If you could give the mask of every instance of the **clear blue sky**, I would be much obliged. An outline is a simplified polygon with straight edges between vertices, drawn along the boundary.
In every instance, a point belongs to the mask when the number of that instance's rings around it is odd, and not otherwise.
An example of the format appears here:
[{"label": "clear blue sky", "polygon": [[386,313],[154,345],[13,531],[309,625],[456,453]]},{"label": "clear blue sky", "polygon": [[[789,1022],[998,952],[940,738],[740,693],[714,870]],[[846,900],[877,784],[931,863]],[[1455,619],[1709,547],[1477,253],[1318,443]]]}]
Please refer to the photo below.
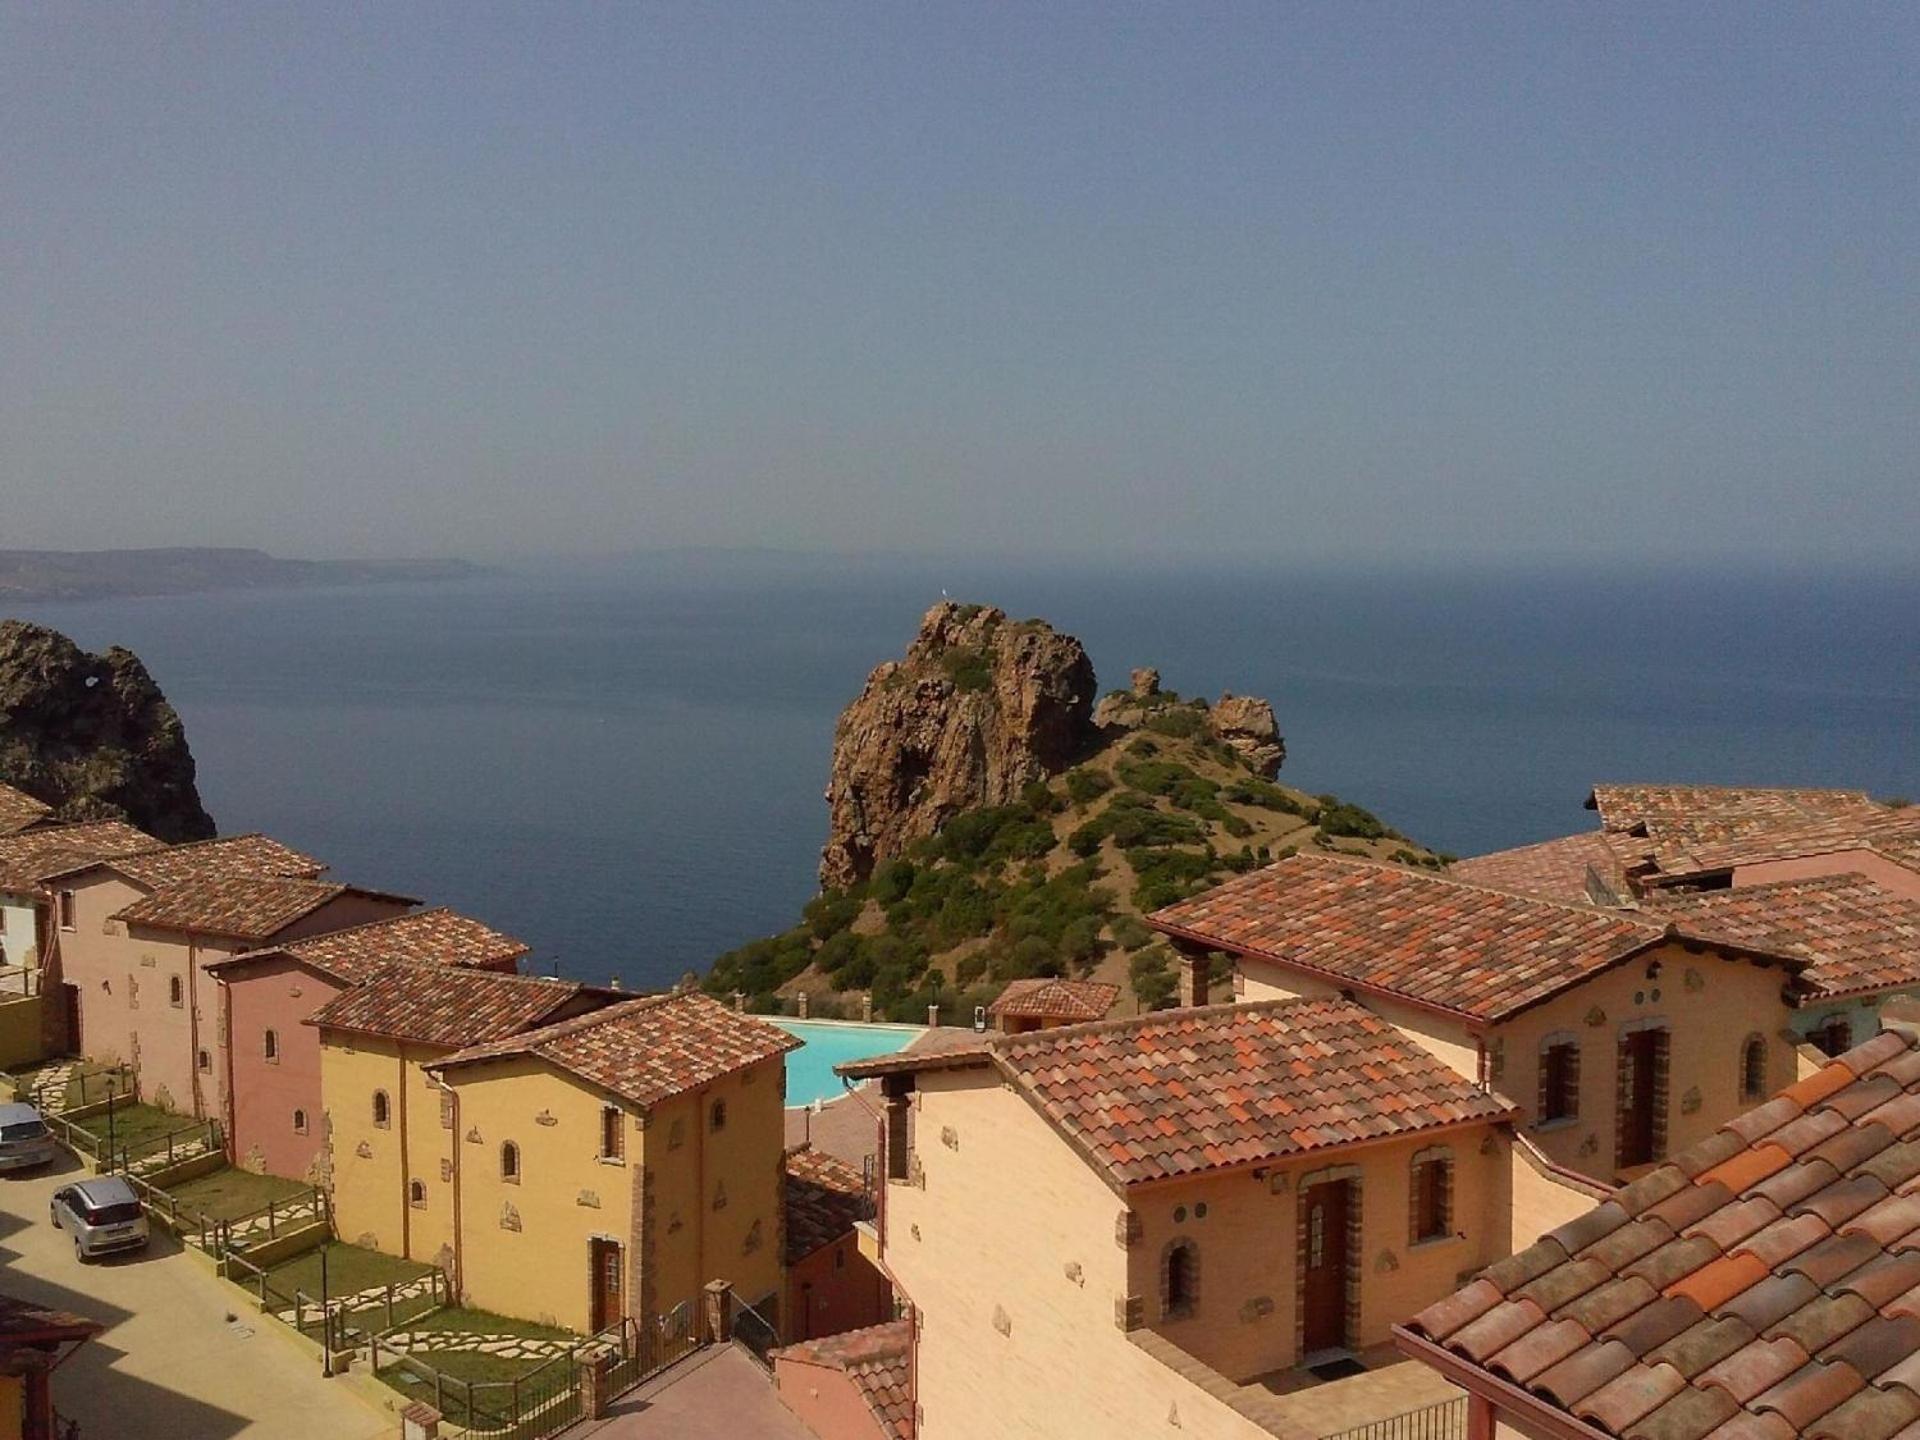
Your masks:
[{"label": "clear blue sky", "polygon": [[6,5],[0,12],[0,545],[258,544],[287,554],[511,553],[693,544],[1450,559],[1735,556],[1783,561],[1912,563],[1920,530],[1920,9],[1911,6],[755,4],[706,5]]}]

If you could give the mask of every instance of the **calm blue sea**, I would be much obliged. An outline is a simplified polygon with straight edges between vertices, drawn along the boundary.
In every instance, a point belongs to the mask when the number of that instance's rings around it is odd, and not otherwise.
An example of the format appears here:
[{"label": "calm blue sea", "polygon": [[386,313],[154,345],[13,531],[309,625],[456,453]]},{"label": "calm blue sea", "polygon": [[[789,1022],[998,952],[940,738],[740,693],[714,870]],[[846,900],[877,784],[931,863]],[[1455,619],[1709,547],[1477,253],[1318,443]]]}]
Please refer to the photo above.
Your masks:
[{"label": "calm blue sea", "polygon": [[785,927],[812,890],[833,719],[875,662],[898,653],[941,591],[1047,619],[1086,640],[1106,689],[1147,663],[1183,693],[1257,693],[1272,698],[1289,745],[1288,780],[1359,801],[1424,841],[1465,855],[1590,825],[1580,801],[1597,777],[1846,785],[1920,797],[1920,579],[1647,574],[1454,576],[1103,565],[995,565],[977,561],[827,560],[718,554],[678,555],[564,571],[548,568],[435,586],[296,591],[16,607],[93,649],[118,642],[139,652],[184,717],[208,805],[225,832],[261,828],[331,861],[338,875],[456,905],[523,937],[546,964],[578,978],[659,985],[750,937]]}]

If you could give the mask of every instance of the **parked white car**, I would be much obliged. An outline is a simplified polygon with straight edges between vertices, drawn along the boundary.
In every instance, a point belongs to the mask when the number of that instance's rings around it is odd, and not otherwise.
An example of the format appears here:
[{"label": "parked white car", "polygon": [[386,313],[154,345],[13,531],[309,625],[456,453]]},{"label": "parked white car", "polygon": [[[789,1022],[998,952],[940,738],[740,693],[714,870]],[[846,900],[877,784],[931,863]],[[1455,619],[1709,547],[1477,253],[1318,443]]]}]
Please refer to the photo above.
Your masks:
[{"label": "parked white car", "polygon": [[124,1179],[114,1176],[101,1176],[73,1183],[55,1192],[50,1205],[51,1223],[73,1235],[76,1256],[82,1263],[96,1256],[145,1247],[149,1240],[149,1222],[137,1194]]},{"label": "parked white car", "polygon": [[0,1171],[23,1169],[50,1163],[57,1155],[57,1146],[39,1111],[30,1105],[22,1103],[0,1104]]}]

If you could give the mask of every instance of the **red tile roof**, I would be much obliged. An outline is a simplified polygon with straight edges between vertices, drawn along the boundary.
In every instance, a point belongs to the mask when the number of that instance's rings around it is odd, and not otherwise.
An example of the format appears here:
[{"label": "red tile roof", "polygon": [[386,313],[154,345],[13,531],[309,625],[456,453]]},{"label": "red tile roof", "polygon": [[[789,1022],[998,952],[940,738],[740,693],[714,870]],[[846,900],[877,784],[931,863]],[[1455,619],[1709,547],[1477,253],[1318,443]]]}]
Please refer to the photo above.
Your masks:
[{"label": "red tile roof", "polygon": [[1696,827],[1664,837],[1650,852],[1655,873],[1646,877],[1649,884],[1674,883],[1768,861],[1873,850],[1911,869],[1920,869],[1920,811],[1900,809],[1851,816],[1788,828],[1742,828],[1726,834],[1707,827]]},{"label": "red tile roof", "polygon": [[193,932],[252,941],[264,941],[334,900],[348,894],[374,897],[411,905],[415,900],[340,884],[275,876],[231,874],[215,875],[164,886],[116,912],[113,917],[129,925]]},{"label": "red tile roof", "polygon": [[443,1073],[508,1057],[534,1056],[642,1109],[800,1047],[801,1041],[780,1027],[736,1011],[696,990],[628,999],[602,1009],[485,1042],[476,1042],[437,1063]]},{"label": "red tile roof", "polygon": [[1920,901],[1897,894],[1864,877],[1850,874],[1701,892],[1657,891],[1647,902],[1659,913],[1683,920],[1690,932],[1723,935],[1737,944],[1796,954],[1812,962],[1800,975],[1799,984],[1823,997],[1920,985]]},{"label": "red tile roof", "polygon": [[1503,1381],[1609,1435],[1651,1440],[1832,1437],[1836,1440],[1884,1440],[1920,1424],[1920,1051],[1906,1035],[1888,1031],[1833,1062],[1479,1277],[1406,1322],[1413,1354],[1422,1340],[1439,1344],[1463,1383]]},{"label": "red tile roof", "polygon": [[1512,1110],[1437,1060],[1426,1048],[1353,1001],[1287,1000],[1162,1011],[1143,1017],[988,1038],[979,1051],[931,1057],[915,1068],[910,1054],[837,1067],[842,1075],[866,1077],[912,1069],[990,1063],[1116,1186],[1189,1175],[1468,1122],[1503,1120]]},{"label": "red tile roof", "polygon": [[911,1392],[911,1323],[903,1319],[785,1347],[775,1353],[775,1359],[786,1357],[843,1371],[854,1383],[889,1440],[910,1440],[914,1433]]},{"label": "red tile roof", "polygon": [[851,1233],[856,1222],[871,1217],[874,1208],[858,1168],[816,1149],[805,1148],[787,1152],[785,1161],[786,1259],[790,1265]]},{"label": "red tile roof", "polygon": [[75,1314],[46,1308],[17,1296],[0,1294],[0,1347],[57,1344],[72,1340],[85,1340],[105,1328],[103,1324]]},{"label": "red tile roof", "polygon": [[40,889],[44,878],[108,857],[132,854],[154,849],[163,843],[124,821],[112,820],[47,826],[0,836],[0,888],[20,892]]},{"label": "red tile roof", "polygon": [[1743,825],[1776,828],[1882,809],[1863,790],[1625,783],[1595,784],[1586,805],[1599,813],[1603,829],[1624,833],[1654,833],[1664,828],[1712,822],[1729,828]]},{"label": "red tile roof", "polygon": [[988,1008],[989,1015],[1076,1021],[1092,1021],[1105,1018],[1118,997],[1119,987],[1113,984],[1041,977],[1010,981]]},{"label": "red tile roof", "polygon": [[[1628,894],[1621,859],[1604,831],[1590,831],[1456,861],[1448,867],[1447,875],[1470,883],[1535,895],[1574,904],[1610,904]],[[1603,893],[1595,894],[1595,880],[1605,887]]]},{"label": "red tile roof", "polygon": [[501,1038],[578,1009],[606,1004],[619,997],[611,992],[569,981],[507,974],[478,969],[406,964],[389,965],[381,974],[335,997],[304,1022],[341,1031],[422,1043],[450,1050]]},{"label": "red tile roof", "polygon": [[230,976],[274,957],[292,957],[336,979],[355,984],[380,974],[391,963],[435,964],[503,969],[528,951],[527,945],[474,919],[442,906],[337,930],[261,950],[250,951],[207,966],[210,971]]},{"label": "red tile roof", "polygon": [[23,831],[42,821],[52,813],[51,807],[11,785],[0,782],[0,836]]},{"label": "red tile roof", "polygon": [[1391,864],[1302,853],[1149,915],[1146,923],[1170,935],[1387,992],[1478,1021],[1497,1021],[1537,1004],[1663,940],[1664,925],[1648,917],[1497,890]]},{"label": "red tile roof", "polygon": [[115,872],[148,889],[219,876],[245,875],[313,879],[328,869],[325,863],[263,835],[251,834],[173,845],[166,845],[106,861],[73,866],[63,873],[71,873],[96,863],[108,863]]}]

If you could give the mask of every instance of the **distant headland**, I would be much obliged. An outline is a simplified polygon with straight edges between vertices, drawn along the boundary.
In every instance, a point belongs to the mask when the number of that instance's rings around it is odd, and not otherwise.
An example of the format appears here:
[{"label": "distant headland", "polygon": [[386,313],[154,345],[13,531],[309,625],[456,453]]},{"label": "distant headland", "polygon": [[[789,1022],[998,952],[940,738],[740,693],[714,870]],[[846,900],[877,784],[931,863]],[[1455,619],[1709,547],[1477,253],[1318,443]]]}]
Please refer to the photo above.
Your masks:
[{"label": "distant headland", "polygon": [[374,583],[440,581],[489,574],[487,568],[461,559],[303,560],[277,557],[256,549],[216,547],[182,547],[90,551],[0,550],[0,600],[64,600],[177,595],[236,589],[306,587]]}]

